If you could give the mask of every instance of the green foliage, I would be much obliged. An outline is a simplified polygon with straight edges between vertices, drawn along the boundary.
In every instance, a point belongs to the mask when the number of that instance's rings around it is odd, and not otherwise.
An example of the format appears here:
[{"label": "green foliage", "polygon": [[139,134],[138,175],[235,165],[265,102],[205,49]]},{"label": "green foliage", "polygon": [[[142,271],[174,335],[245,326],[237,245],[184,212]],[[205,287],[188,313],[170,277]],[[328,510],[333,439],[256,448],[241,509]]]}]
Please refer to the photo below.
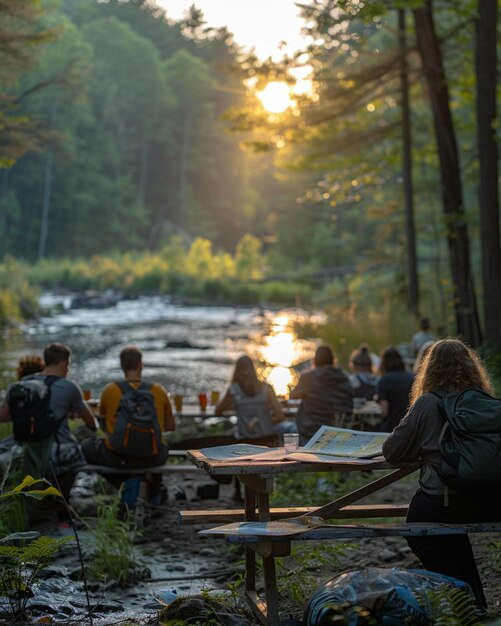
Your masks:
[{"label": "green foliage", "polygon": [[308,596],[318,583],[318,573],[327,570],[334,573],[339,566],[341,558],[345,556],[347,552],[356,548],[351,544],[319,544],[313,546],[309,545],[293,546],[292,554],[278,561],[277,586],[279,592],[295,602],[304,603]]},{"label": "green foliage", "polygon": [[120,499],[117,495],[111,503],[102,505],[98,510],[97,524],[94,529],[95,548],[88,571],[89,575],[97,579],[116,581],[120,585],[124,585],[136,579],[137,575],[134,570],[135,563],[133,545],[135,532],[131,529],[128,517],[124,520],[120,519],[119,513],[120,507]]},{"label": "green foliage", "polygon": [[9,623],[20,623],[26,621],[26,609],[28,601],[34,594],[35,582],[43,576],[43,569],[52,562],[56,553],[60,547],[72,539],[71,537],[57,539],[43,536],[36,532],[18,532],[19,528],[24,528],[25,512],[21,504],[21,496],[40,499],[48,495],[61,496],[60,492],[44,479],[38,480],[28,475],[18,484],[6,489],[9,476],[8,471],[3,479],[0,489],[0,596],[8,600],[9,612]]},{"label": "green foliage", "polygon": [[10,323],[19,321],[32,316],[37,312],[38,306],[37,300],[38,290],[30,285],[26,277],[26,269],[24,265],[10,257],[6,257],[0,265],[0,328],[6,326]]},{"label": "green foliage", "polygon": [[[51,537],[43,536],[34,537],[34,533],[18,533],[2,538],[0,548],[0,596],[8,599],[10,610],[10,616],[14,622],[24,622],[26,618],[25,612],[28,601],[34,594],[33,590],[35,582],[43,576],[43,571],[53,560],[58,549],[73,538],[69,537],[56,539]],[[4,545],[8,542],[15,545]]]},{"label": "green foliage", "polygon": [[434,626],[478,626],[480,623],[478,617],[478,612],[473,598],[461,589],[452,588],[448,585],[444,585],[435,589],[416,594],[420,603],[426,610]]}]

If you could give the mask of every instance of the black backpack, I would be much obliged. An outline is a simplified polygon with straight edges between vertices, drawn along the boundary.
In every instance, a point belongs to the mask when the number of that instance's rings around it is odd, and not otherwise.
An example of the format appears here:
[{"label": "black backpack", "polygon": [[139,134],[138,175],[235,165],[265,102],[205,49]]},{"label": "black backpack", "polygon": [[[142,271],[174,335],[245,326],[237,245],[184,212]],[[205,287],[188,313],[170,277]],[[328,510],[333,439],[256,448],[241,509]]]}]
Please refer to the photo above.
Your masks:
[{"label": "black backpack", "polygon": [[54,376],[38,376],[27,378],[10,385],[7,392],[7,400],[13,425],[13,434],[16,441],[38,441],[46,438],[55,433],[61,422],[56,420],[50,404],[51,396],[51,386],[60,377]]},{"label": "black backpack", "polygon": [[439,410],[445,421],[439,439],[441,463],[437,473],[445,485],[462,490],[501,485],[501,399],[497,399],[480,389],[472,388],[457,392],[448,393],[440,391],[432,393],[440,398]]},{"label": "black backpack", "polygon": [[127,456],[150,458],[158,454],[161,446],[161,433],[153,395],[150,390],[153,384],[143,381],[137,389],[125,381],[116,381],[123,394],[118,407],[115,426],[113,432],[108,435],[108,439],[115,452]]}]

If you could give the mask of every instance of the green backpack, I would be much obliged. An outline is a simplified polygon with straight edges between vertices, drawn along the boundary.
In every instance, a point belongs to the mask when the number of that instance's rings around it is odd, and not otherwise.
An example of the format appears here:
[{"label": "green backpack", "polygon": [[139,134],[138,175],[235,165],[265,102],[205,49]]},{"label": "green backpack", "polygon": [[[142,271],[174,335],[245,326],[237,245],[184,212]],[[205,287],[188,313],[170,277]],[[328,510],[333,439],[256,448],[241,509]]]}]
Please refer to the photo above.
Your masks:
[{"label": "green backpack", "polygon": [[445,421],[439,439],[441,462],[437,472],[444,484],[456,489],[463,490],[496,485],[501,485],[501,400],[493,397],[480,389],[472,388],[457,392],[446,393],[442,391],[432,392],[440,398],[439,410]]}]

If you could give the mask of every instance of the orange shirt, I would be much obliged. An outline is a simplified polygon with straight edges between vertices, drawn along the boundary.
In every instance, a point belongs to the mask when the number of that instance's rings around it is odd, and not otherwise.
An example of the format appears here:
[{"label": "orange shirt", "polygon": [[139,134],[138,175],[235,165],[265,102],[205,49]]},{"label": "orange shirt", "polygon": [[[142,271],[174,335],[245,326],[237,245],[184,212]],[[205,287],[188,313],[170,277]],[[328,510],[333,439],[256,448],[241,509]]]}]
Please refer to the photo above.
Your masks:
[{"label": "orange shirt", "polygon": [[[106,385],[101,394],[99,408],[99,415],[105,417],[105,433],[112,433],[114,429],[116,421],[116,415],[122,394],[121,388],[113,382]],[[160,427],[161,431],[174,430],[172,409],[167,392],[163,386],[157,383],[153,383],[150,390],[153,396]],[[140,385],[142,381],[128,381],[136,390]],[[107,439],[105,441],[107,447],[112,448]]]}]

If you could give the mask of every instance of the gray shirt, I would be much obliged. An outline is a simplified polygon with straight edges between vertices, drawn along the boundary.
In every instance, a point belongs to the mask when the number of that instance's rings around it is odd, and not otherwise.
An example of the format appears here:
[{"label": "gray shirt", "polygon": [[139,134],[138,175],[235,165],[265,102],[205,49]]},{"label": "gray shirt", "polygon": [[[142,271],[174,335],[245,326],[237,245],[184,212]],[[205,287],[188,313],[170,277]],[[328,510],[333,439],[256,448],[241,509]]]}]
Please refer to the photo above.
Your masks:
[{"label": "gray shirt", "polygon": [[[86,407],[80,387],[73,382],[65,378],[60,377],[51,384],[51,393],[50,404],[55,416],[56,421],[62,421],[55,434],[55,441],[52,450],[51,457],[57,468],[61,471],[71,466],[77,466],[86,462],[76,439],[69,429],[68,420],[66,416],[71,413],[84,411]],[[28,377],[35,379],[39,377],[47,378],[46,375],[38,374]]]},{"label": "gray shirt", "polygon": [[417,400],[386,441],[383,445],[383,454],[388,461],[399,462],[413,462],[418,460],[422,462],[419,480],[420,485],[424,492],[430,495],[444,495],[444,486],[437,474],[436,469],[440,464],[439,439],[443,424],[443,419],[437,406],[441,399],[430,393],[426,393]]}]

